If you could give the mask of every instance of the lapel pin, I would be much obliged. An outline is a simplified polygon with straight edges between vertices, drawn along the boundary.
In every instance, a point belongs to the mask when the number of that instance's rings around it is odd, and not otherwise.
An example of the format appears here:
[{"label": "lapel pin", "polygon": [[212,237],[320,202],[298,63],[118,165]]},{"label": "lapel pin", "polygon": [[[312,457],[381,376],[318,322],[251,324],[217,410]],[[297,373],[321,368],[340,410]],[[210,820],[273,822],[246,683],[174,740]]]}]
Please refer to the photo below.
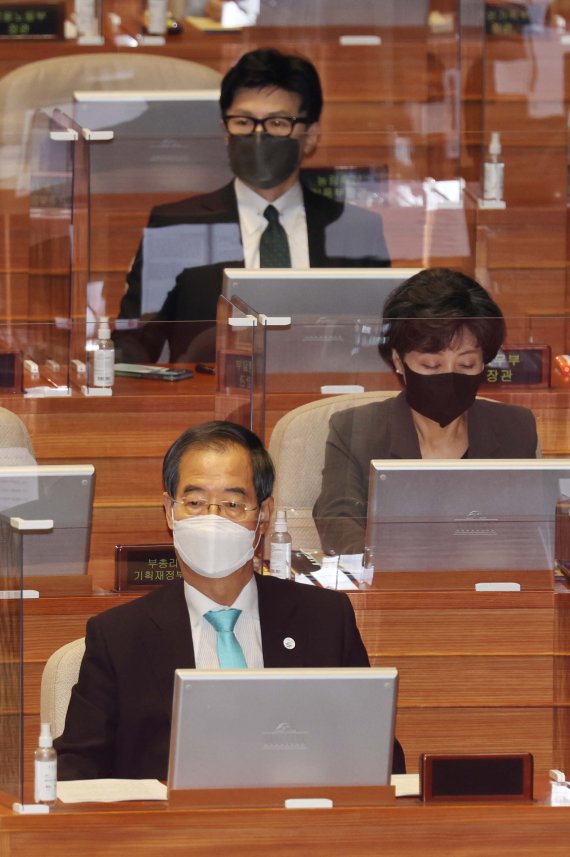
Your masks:
[{"label": "lapel pin", "polygon": [[294,639],[290,637],[286,637],[283,641],[283,644],[286,649],[290,650],[294,649],[296,644]]}]

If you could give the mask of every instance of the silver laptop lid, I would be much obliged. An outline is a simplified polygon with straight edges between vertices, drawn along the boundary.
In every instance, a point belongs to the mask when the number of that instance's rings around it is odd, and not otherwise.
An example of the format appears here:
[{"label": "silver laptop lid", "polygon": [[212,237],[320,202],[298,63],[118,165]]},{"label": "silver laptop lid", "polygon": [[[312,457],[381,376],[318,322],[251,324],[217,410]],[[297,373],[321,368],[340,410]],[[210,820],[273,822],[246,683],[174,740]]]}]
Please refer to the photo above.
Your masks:
[{"label": "silver laptop lid", "polygon": [[268,316],[315,317],[364,317],[380,321],[384,302],[392,290],[422,269],[416,268],[371,268],[251,269],[227,268],[224,272],[222,293],[229,301],[235,294],[256,311]]},{"label": "silver laptop lid", "polygon": [[289,324],[268,327],[266,331],[266,370],[267,374],[313,373],[320,370],[329,373],[378,373],[390,369],[379,355],[378,346],[382,332],[382,310],[387,297],[399,285],[421,269],[411,268],[339,268],[294,270],[290,269],[229,269],[224,270],[223,295],[227,298],[238,297],[253,310],[273,318],[290,319]]},{"label": "silver laptop lid", "polygon": [[56,465],[0,466],[0,514],[7,518],[19,517],[27,521],[40,520],[53,520],[53,531],[26,532],[23,539],[23,557],[24,575],[41,576],[86,574],[89,552],[95,473],[93,464],[79,465]]},{"label": "silver laptop lid", "polygon": [[554,562],[554,523],[557,500],[570,497],[570,459],[502,460],[411,460],[371,460],[370,472],[366,545],[372,553],[376,571],[464,570],[529,570],[552,569]]},{"label": "silver laptop lid", "polygon": [[390,782],[398,676],[394,668],[351,668],[309,669],[225,670],[176,670],[168,779],[169,788],[222,788],[245,787],[386,785]]}]

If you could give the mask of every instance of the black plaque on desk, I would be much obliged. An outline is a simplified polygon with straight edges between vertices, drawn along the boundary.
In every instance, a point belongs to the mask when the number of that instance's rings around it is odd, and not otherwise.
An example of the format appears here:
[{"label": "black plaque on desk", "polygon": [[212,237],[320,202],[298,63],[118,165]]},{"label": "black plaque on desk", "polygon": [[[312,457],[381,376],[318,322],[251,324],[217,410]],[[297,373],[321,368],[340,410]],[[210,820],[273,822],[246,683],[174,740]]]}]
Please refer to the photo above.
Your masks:
[{"label": "black plaque on desk", "polygon": [[550,348],[546,346],[527,346],[518,347],[507,347],[500,350],[496,358],[486,367],[484,384],[486,388],[499,386],[503,388],[511,386],[534,386],[545,387],[549,385],[550,371]]},{"label": "black plaque on desk", "polygon": [[533,756],[529,753],[499,754],[434,754],[426,753],[420,756],[420,774],[421,796],[424,802],[452,802],[479,801],[490,802],[531,801],[533,796]]},{"label": "black plaque on desk", "polygon": [[28,39],[33,40],[42,39],[63,39],[63,32],[65,13],[65,3],[59,2],[13,2],[0,4],[0,39]]},{"label": "black plaque on desk", "polygon": [[20,352],[10,351],[0,351],[0,393],[22,393],[22,356]]},{"label": "black plaque on desk", "polygon": [[487,35],[502,38],[515,36],[524,33],[525,29],[532,23],[529,11],[524,2],[508,2],[508,0],[494,0],[485,4],[485,31]]},{"label": "black plaque on desk", "polygon": [[173,545],[168,544],[134,545],[115,545],[115,589],[120,592],[146,591],[183,577],[178,565]]},{"label": "black plaque on desk", "polygon": [[339,202],[353,203],[365,207],[377,206],[385,203],[387,199],[388,187],[388,169],[386,165],[372,167],[352,166],[303,168],[301,174],[303,184],[310,190]]}]

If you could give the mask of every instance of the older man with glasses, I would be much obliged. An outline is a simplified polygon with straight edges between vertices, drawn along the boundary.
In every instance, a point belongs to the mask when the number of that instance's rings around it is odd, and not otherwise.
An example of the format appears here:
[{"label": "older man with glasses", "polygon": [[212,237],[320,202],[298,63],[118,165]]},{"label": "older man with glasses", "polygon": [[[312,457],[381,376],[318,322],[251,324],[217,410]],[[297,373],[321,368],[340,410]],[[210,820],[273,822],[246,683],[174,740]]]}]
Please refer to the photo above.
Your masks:
[{"label": "older man with glasses", "polygon": [[[181,435],[167,453],[163,464],[164,508],[184,580],[168,583],[148,595],[88,620],[85,653],[78,682],[73,690],[63,735],[54,742],[59,754],[58,775],[60,779],[115,777],[166,779],[175,668],[352,667],[368,666],[368,657],[357,628],[351,604],[344,594],[253,573],[253,554],[268,526],[273,506],[274,465],[257,436],[245,428],[229,422],[210,422],[191,428]],[[394,769],[401,773],[404,763],[401,748],[395,744]]]},{"label": "older man with glasses", "polygon": [[[156,319],[167,323],[136,332],[135,341],[144,346],[141,353],[134,352],[132,358],[158,359],[165,337],[169,340],[171,360],[182,359],[188,348],[189,328],[171,323],[215,319],[224,267],[373,267],[390,265],[379,214],[311,192],[300,183],[301,164],[315,151],[320,133],[319,123],[323,102],[320,80],[313,64],[300,56],[285,55],[274,49],[261,49],[246,53],[224,77],[221,88],[220,104],[230,166],[236,178],[220,190],[154,208],[147,227],[156,229],[183,224],[208,226],[209,243],[218,262],[186,267],[178,276]],[[127,278],[128,288],[121,303],[120,318],[140,316],[143,257],[141,246]],[[224,253],[219,232],[221,223],[228,225],[223,238],[232,248],[229,259]]]}]

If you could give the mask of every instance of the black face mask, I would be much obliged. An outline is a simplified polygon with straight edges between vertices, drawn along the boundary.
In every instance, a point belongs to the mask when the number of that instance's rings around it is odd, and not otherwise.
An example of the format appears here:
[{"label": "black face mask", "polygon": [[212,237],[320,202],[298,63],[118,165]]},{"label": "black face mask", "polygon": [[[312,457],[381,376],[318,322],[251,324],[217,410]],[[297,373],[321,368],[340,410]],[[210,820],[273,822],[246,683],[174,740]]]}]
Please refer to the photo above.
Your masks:
[{"label": "black face mask", "polygon": [[250,135],[229,135],[228,152],[231,169],[236,176],[248,184],[261,189],[267,189],[275,187],[286,181],[293,173],[299,164],[301,157],[299,141],[291,137],[274,137],[267,134],[254,133]]},{"label": "black face mask", "polygon": [[485,372],[474,375],[454,372],[428,375],[417,373],[404,363],[404,370],[406,399],[409,406],[418,413],[438,423],[443,428],[449,424],[467,410],[475,400],[478,389],[484,378]]}]

